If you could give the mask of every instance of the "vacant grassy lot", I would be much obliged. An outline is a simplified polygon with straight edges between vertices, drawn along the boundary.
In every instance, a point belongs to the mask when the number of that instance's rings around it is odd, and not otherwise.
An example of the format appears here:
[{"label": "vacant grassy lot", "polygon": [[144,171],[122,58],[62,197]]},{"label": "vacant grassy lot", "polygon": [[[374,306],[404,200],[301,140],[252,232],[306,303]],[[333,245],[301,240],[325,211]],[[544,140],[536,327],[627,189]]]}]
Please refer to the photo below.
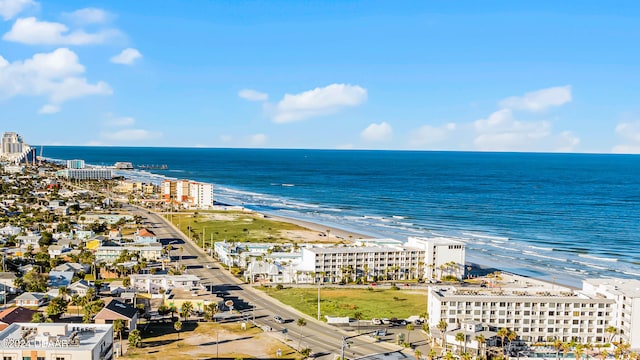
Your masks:
[{"label": "vacant grassy lot", "polygon": [[[426,303],[427,299],[425,291],[377,289],[327,288],[321,287],[321,316],[347,316],[354,318],[355,312],[361,312],[362,319],[381,318],[394,318],[403,319],[413,315],[419,315],[426,312]],[[280,290],[272,288],[259,288],[278,300],[295,308],[304,313],[314,317],[317,315],[317,288],[287,288]]]},{"label": "vacant grassy lot", "polygon": [[198,323],[189,322],[183,324],[183,328],[180,334],[180,340],[172,324],[153,324],[147,330],[142,332],[143,342],[140,348],[130,349],[123,359],[131,359],[172,360],[213,358],[217,357],[230,359],[245,358],[275,358],[277,349],[281,349],[283,359],[296,359],[299,355],[294,350],[268,336],[259,329],[254,328],[244,331],[240,329],[238,324]]},{"label": "vacant grassy lot", "polygon": [[209,246],[209,241],[220,241],[224,240],[236,242],[262,242],[285,243],[291,242],[291,240],[284,237],[281,231],[288,230],[299,230],[303,231],[308,229],[293,224],[266,219],[257,214],[253,213],[226,211],[209,211],[207,212],[181,213],[176,213],[164,216],[173,222],[184,234],[189,234],[201,247],[203,236]]}]

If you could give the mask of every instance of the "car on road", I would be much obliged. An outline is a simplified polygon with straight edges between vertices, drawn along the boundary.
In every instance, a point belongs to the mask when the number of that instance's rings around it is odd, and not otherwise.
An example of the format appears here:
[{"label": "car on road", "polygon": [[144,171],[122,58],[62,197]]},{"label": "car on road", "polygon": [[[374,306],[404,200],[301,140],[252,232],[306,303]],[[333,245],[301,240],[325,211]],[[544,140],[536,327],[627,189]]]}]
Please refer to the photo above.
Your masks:
[{"label": "car on road", "polygon": [[209,264],[207,264],[206,267],[207,269],[211,269],[211,265]]},{"label": "car on road", "polygon": [[390,323],[390,320],[388,318],[385,318],[381,319],[382,324],[387,325],[391,324]]},{"label": "car on road", "polygon": [[386,336],[387,332],[387,329],[378,329],[377,331],[376,329],[375,336],[381,337]]},{"label": "car on road", "polygon": [[274,321],[280,324],[282,324],[286,321],[283,318],[278,315],[274,315],[274,318],[273,316]]}]

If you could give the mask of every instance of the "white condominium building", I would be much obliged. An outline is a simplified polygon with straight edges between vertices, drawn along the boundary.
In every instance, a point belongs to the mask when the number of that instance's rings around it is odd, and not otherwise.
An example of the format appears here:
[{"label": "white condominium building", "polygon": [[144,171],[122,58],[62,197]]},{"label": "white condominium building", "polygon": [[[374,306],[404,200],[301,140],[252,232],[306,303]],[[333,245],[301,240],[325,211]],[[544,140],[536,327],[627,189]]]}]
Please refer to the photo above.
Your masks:
[{"label": "white condominium building", "polygon": [[107,180],[112,178],[112,173],[111,169],[101,168],[84,168],[80,169],[67,169],[56,172],[56,175],[62,177],[66,178],[70,180]]},{"label": "white condominium building", "polygon": [[189,191],[191,198],[190,200],[192,204],[199,208],[211,208],[214,204],[214,193],[213,184],[207,183],[191,182]]},{"label": "white condominium building", "polygon": [[0,333],[0,358],[4,360],[42,359],[63,360],[112,360],[114,355],[113,346],[113,325],[58,323],[13,323]]},{"label": "white condominium building", "polygon": [[198,276],[190,274],[175,275],[159,274],[132,274],[130,277],[131,281],[131,285],[135,290],[151,293],[157,293],[161,290],[168,290],[176,288],[186,290],[190,290],[195,288],[199,289],[203,287]]},{"label": "white condominium building", "polygon": [[402,280],[418,278],[423,271],[425,251],[415,247],[395,245],[397,246],[348,246],[314,247],[302,249],[302,260],[297,269],[302,272],[324,274],[324,281],[333,282],[351,278],[353,280],[360,277],[364,277],[368,280],[375,276],[395,280]]},{"label": "white condominium building", "polygon": [[425,251],[424,268],[424,277],[427,279],[438,279],[447,276],[453,276],[459,279],[463,279],[465,272],[465,243],[454,239],[442,237],[432,237],[428,238],[420,237],[409,237],[406,245],[418,248]]},{"label": "white condominium building", "polygon": [[502,285],[498,284],[490,288],[482,287],[430,286],[428,293],[429,326],[434,327],[443,319],[449,326],[448,330],[459,329],[461,322],[470,321],[482,323],[492,331],[504,327],[516,332],[521,339],[530,342],[543,342],[549,339],[558,339],[565,342],[574,340],[580,343],[607,343],[610,335],[604,330],[611,325],[618,329],[620,339],[630,343],[632,349],[640,348],[638,305],[640,301],[640,280],[617,280],[609,279],[585,280],[581,291],[515,276],[505,275],[508,280]]},{"label": "white condominium building", "polygon": [[620,337],[631,344],[632,349],[640,349],[640,280],[634,279],[588,279],[583,281],[583,292],[594,298],[601,297],[614,300],[615,304],[613,320],[613,326],[618,329]]}]

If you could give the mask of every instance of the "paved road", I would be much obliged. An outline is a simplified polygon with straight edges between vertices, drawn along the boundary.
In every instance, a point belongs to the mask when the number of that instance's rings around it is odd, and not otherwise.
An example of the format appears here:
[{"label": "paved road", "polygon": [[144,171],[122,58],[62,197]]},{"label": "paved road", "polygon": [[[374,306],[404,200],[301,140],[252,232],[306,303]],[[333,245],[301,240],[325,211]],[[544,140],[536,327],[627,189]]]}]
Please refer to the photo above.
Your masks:
[{"label": "paved road", "polygon": [[[143,216],[146,220],[145,225],[154,231],[163,245],[171,243],[175,249],[182,247],[183,251],[173,250],[173,259],[182,258],[181,263],[187,267],[187,272],[199,276],[203,285],[207,286],[211,291],[227,299],[233,300],[235,309],[239,310],[246,319],[255,319],[256,324],[268,330],[270,328],[274,336],[287,340],[290,347],[311,348],[315,357],[324,360],[335,360],[335,356],[341,353],[342,338],[357,335],[354,333],[346,332],[300,313],[291,307],[283,305],[240,281],[219,265],[200,248],[184,237],[184,235],[157,214],[128,205],[124,205],[126,209],[137,215]],[[395,345],[376,343],[372,337],[361,335],[347,340],[348,345],[345,349],[345,358],[351,359],[374,354],[390,353],[389,358],[414,358],[410,355],[400,353]],[[284,324],[276,323],[272,318],[276,314],[286,320]],[[300,328],[297,324],[298,318],[305,318],[306,326]],[[234,321],[240,321],[237,317]]]}]

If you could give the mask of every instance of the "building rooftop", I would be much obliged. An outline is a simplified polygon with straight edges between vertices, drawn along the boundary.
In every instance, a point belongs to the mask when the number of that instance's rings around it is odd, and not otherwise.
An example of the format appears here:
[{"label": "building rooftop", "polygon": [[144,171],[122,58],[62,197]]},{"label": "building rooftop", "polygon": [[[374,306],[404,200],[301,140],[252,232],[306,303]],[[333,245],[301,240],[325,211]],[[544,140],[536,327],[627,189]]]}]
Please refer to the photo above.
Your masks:
[{"label": "building rooftop", "polygon": [[[107,336],[113,337],[112,325],[88,324],[52,323],[15,323],[8,326],[4,331],[0,332],[0,343],[2,343],[4,348],[8,348],[15,347],[24,350],[36,350],[52,348],[65,348],[83,350],[91,350]],[[107,343],[113,341],[108,338]]]},{"label": "building rooftop", "polygon": [[319,254],[349,253],[382,253],[386,252],[409,251],[423,251],[425,250],[416,247],[406,246],[335,246],[333,247],[320,247],[306,248],[306,250]]},{"label": "building rooftop", "polygon": [[605,291],[614,295],[624,295],[633,298],[640,298],[640,280],[636,279],[627,279],[619,278],[615,279],[607,278],[600,278],[598,279],[585,279],[584,284],[590,285],[596,288],[600,291]]}]

